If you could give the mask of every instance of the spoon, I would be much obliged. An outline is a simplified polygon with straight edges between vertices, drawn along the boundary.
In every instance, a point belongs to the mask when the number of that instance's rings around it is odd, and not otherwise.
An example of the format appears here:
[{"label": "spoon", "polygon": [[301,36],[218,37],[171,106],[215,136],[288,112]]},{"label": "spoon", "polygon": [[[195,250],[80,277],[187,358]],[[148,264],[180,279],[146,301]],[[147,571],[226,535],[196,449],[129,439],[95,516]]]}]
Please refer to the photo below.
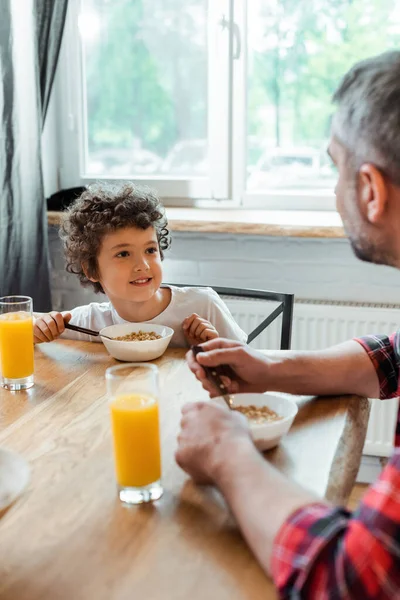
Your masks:
[{"label": "spoon", "polygon": [[[69,323],[65,323],[65,328],[71,330],[93,336],[100,336],[100,332],[93,330],[74,325],[73,325]],[[103,334],[101,334],[101,337],[104,337],[108,339],[112,340],[115,339],[111,337]]]},{"label": "spoon", "polygon": [[[214,386],[218,392],[223,398],[225,402],[230,410],[234,409],[233,397],[229,394],[226,387],[221,378],[221,375],[227,376],[231,379],[234,379],[235,374],[232,368],[228,365],[222,365],[215,367],[208,367],[201,365],[205,372],[209,380]],[[197,361],[197,355],[201,352],[205,352],[201,346],[192,346],[191,349]]]}]

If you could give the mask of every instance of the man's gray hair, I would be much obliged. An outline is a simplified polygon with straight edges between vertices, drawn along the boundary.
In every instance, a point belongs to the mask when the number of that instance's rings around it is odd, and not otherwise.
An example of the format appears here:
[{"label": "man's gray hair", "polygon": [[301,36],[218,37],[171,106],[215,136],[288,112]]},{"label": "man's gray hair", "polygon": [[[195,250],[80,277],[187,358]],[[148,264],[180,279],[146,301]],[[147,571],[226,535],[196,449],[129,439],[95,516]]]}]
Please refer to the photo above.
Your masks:
[{"label": "man's gray hair", "polygon": [[333,101],[338,105],[338,109],[333,119],[332,132],[347,150],[357,169],[365,162],[373,163],[392,179],[394,183],[400,184],[400,51],[392,51],[361,61],[354,65],[344,77],[333,97]]}]

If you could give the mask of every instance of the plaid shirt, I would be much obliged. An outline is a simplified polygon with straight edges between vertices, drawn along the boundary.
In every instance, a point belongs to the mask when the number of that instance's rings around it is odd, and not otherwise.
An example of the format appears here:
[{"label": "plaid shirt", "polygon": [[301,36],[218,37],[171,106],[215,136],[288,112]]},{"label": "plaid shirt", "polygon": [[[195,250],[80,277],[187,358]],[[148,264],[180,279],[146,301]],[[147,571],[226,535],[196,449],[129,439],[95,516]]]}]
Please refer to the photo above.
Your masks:
[{"label": "plaid shirt", "polygon": [[[272,563],[272,574],[281,599],[339,600],[393,600],[400,599],[400,407],[396,428],[395,451],[377,482],[369,488],[356,511],[352,514],[344,508],[330,507],[322,503],[311,504],[295,511],[282,527],[275,540]],[[367,352],[378,374],[382,399],[400,396],[400,331],[390,336],[368,336],[357,340]]]}]

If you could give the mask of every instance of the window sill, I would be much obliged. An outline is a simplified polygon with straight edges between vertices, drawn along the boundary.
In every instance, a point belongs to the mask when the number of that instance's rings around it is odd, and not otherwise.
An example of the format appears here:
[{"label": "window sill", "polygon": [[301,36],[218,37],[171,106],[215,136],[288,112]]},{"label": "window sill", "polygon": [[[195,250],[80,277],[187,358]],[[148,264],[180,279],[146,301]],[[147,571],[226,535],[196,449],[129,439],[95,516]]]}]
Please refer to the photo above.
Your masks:
[{"label": "window sill", "polygon": [[[220,233],[282,237],[323,238],[346,238],[339,215],[335,212],[317,211],[277,211],[238,209],[211,209],[166,207],[170,231],[206,233]],[[48,224],[56,227],[60,224],[60,212],[48,211]]]}]

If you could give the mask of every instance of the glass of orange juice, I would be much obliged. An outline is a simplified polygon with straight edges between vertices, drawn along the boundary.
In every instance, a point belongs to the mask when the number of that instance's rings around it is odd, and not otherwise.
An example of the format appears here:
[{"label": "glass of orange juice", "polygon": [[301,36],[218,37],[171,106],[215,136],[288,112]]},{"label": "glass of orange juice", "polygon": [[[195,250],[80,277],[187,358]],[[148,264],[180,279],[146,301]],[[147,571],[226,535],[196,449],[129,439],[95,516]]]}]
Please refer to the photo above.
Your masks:
[{"label": "glass of orange juice", "polygon": [[140,363],[128,363],[123,365],[111,367],[106,370],[106,378],[111,417],[116,475],[119,497],[122,502],[129,504],[137,504],[157,500],[161,497],[163,490],[161,483],[161,465],[158,399],[159,395],[158,378],[158,370],[155,365]]},{"label": "glass of orange juice", "polygon": [[32,298],[25,296],[6,296],[0,298],[0,360],[1,386],[13,391],[28,389],[34,385],[34,346],[33,329]]}]

